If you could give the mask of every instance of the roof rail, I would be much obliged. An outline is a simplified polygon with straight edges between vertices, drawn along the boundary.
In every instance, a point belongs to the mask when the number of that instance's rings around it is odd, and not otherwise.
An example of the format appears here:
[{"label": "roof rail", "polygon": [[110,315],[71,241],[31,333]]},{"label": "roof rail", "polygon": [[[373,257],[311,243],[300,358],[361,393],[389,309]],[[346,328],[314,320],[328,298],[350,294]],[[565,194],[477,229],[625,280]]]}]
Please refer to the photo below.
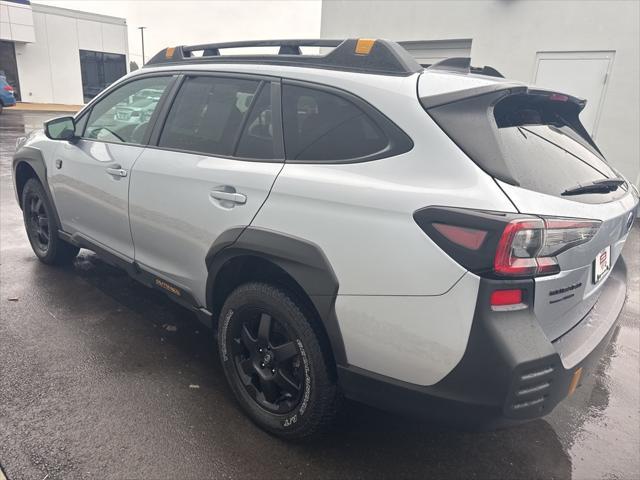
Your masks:
[{"label": "roof rail", "polygon": [[[403,47],[392,41],[381,39],[354,39],[338,40],[316,39],[290,39],[286,40],[270,40],[215,43],[165,48],[150,59],[144,66],[225,63],[244,63],[269,64],[330,69],[365,73],[406,76],[421,71],[422,67]],[[220,50],[234,48],[267,47],[279,47],[279,54],[265,55],[220,55]],[[302,55],[299,47],[335,47],[331,51],[323,55]],[[192,53],[202,51],[202,56],[194,56]]]}]

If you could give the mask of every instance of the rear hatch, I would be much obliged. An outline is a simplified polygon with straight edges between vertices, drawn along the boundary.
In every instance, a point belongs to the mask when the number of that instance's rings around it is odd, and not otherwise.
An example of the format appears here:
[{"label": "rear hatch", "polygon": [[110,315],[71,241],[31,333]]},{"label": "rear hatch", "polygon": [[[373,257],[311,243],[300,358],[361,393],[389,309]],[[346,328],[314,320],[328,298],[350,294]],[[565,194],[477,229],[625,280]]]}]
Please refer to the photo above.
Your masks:
[{"label": "rear hatch", "polygon": [[[521,213],[542,217],[551,226],[556,219],[594,220],[597,230],[591,239],[554,255],[561,270],[553,275],[536,276],[534,310],[549,340],[556,340],[582,320],[593,307],[606,280],[621,251],[636,214],[638,202],[637,191],[609,165],[578,119],[586,101],[571,96],[550,91],[531,88],[521,84],[467,76],[467,88],[432,95],[429,91],[429,73],[424,73],[418,89],[422,104],[432,118],[478,166],[491,175]],[[461,75],[456,75],[458,85],[462,84]]]}]

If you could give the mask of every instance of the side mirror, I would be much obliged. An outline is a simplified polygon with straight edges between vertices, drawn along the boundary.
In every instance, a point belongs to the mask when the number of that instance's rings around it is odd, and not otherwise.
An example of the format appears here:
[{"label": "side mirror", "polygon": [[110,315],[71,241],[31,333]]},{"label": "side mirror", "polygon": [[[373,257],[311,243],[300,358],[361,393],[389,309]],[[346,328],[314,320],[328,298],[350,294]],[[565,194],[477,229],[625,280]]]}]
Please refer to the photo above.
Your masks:
[{"label": "side mirror", "polygon": [[60,117],[49,120],[44,123],[44,130],[47,137],[53,140],[71,140],[75,138],[75,123],[74,118],[70,116]]}]

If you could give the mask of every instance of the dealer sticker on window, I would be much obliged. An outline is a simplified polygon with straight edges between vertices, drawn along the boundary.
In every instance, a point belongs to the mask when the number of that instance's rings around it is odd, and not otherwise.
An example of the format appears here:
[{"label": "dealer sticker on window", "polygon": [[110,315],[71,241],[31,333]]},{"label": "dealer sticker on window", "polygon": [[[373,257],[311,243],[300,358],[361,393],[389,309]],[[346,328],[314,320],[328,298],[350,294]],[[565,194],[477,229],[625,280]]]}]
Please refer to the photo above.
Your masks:
[{"label": "dealer sticker on window", "polygon": [[593,270],[593,282],[597,283],[602,277],[610,268],[610,252],[611,248],[608,246],[599,253],[594,261]]}]

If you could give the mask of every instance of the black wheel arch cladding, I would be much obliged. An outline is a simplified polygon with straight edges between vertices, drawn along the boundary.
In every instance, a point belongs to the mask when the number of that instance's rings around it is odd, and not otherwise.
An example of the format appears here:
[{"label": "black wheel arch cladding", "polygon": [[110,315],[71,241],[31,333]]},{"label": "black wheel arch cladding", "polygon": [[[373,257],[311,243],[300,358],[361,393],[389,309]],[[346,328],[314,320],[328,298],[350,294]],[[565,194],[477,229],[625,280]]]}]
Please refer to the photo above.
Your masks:
[{"label": "black wheel arch cladding", "polygon": [[207,282],[207,308],[214,313],[214,293],[219,286],[215,283],[222,268],[235,258],[250,256],[267,261],[279,268],[295,281],[308,297],[327,335],[336,364],[347,365],[345,350],[335,311],[335,303],[339,286],[337,278],[327,258],[319,246],[309,241],[280,232],[254,227],[236,227],[223,232],[211,246],[205,260],[209,274]]},{"label": "black wheel arch cladding", "polygon": [[47,168],[42,153],[37,149],[30,147],[23,147],[18,150],[14,156],[12,164],[14,180],[14,184],[17,198],[20,208],[22,208],[21,199],[22,188],[28,179],[34,177],[31,173],[24,179],[25,172],[24,168],[28,168],[35,173],[35,178],[37,178],[42,185],[46,195],[53,210],[53,216],[57,226],[61,226],[60,220],[54,200],[47,179]]}]

